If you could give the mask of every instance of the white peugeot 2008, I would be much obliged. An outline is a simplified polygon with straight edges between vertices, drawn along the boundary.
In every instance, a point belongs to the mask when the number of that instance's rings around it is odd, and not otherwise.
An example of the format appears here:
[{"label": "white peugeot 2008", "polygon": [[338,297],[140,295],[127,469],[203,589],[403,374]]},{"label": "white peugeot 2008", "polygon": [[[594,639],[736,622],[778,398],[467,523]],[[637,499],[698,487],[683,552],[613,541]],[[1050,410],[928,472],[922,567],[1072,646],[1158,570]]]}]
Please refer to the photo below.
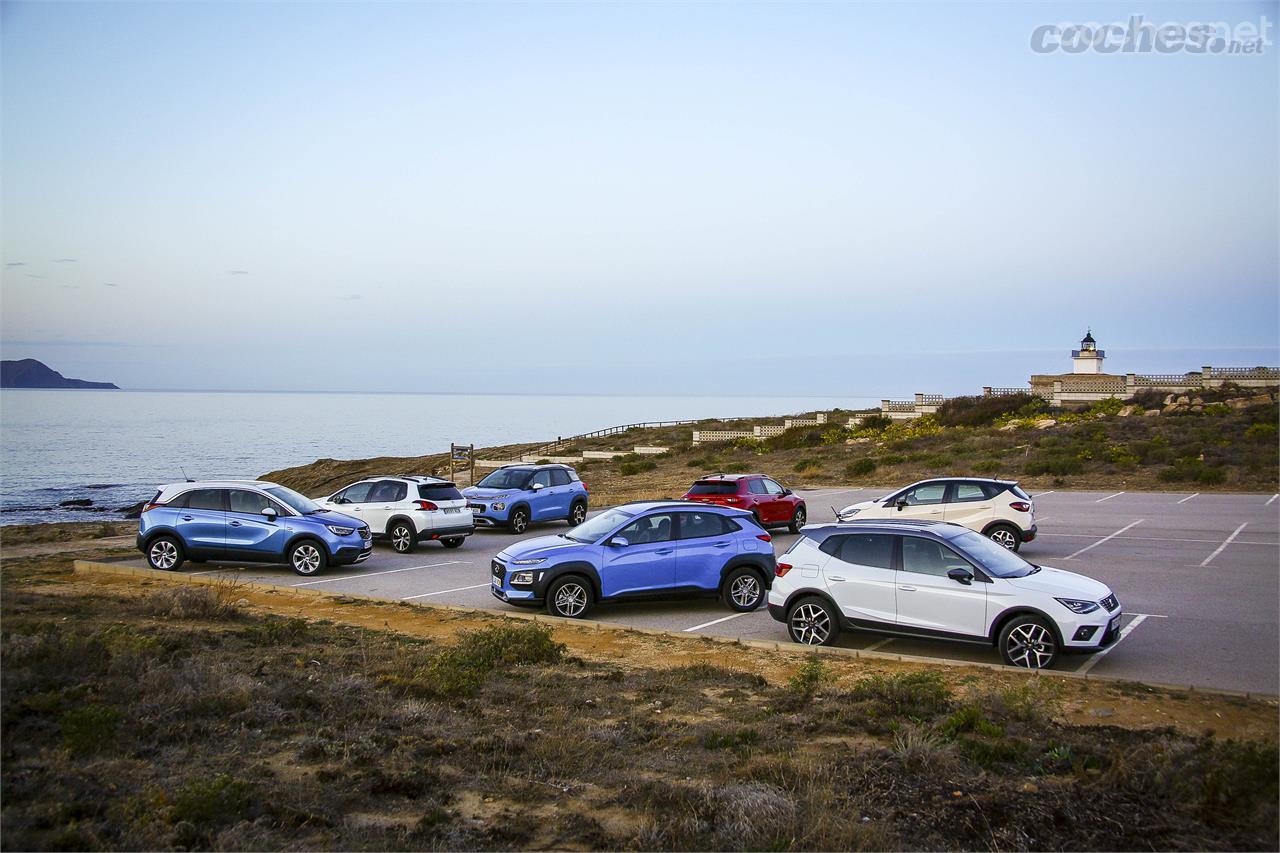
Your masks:
[{"label": "white peugeot 2008", "polygon": [[1082,575],[1030,563],[990,539],[962,526],[942,522],[882,520],[842,522],[806,526],[797,542],[777,560],[775,580],[768,597],[769,614],[786,625],[792,640],[809,645],[832,644],[843,628],[996,646],[1006,664],[1036,669],[1050,667],[1062,652],[1096,652],[1113,643],[1119,634],[1122,608],[1108,586]]}]

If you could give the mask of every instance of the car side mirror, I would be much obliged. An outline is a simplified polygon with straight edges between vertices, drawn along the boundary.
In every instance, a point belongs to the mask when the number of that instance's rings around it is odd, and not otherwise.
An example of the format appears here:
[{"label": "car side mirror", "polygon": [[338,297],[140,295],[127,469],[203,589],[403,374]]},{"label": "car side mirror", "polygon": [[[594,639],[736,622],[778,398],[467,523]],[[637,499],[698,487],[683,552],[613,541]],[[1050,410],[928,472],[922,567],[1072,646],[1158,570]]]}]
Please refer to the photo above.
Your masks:
[{"label": "car side mirror", "polygon": [[965,568],[956,567],[948,570],[947,575],[949,578],[964,585],[970,585],[974,578],[974,574]]},{"label": "car side mirror", "polygon": [[781,493],[785,496],[789,496],[793,495],[793,491],[789,488],[784,488],[783,492]]},{"label": "car side mirror", "polygon": [[273,520],[277,518],[278,514],[276,510],[272,507],[269,506],[264,508],[260,512],[260,514],[269,520]]},{"label": "car side mirror", "polygon": [[611,546],[620,547],[628,547],[630,544],[626,538],[618,536],[611,539],[609,543]]},{"label": "car side mirror", "polygon": [[531,484],[530,489],[533,491],[538,491],[544,488],[544,485],[540,483]]},{"label": "car side mirror", "polygon": [[904,509],[908,504],[906,498],[899,498],[895,503],[897,510],[900,511]]}]

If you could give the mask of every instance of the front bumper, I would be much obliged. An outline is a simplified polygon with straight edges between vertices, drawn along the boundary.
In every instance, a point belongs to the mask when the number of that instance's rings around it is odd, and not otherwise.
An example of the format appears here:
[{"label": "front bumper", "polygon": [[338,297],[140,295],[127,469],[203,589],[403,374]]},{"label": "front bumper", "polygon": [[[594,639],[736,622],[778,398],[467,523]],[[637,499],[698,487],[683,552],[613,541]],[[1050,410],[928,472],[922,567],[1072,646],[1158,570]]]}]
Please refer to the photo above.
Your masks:
[{"label": "front bumper", "polygon": [[505,504],[502,510],[494,510],[492,503],[468,499],[468,508],[472,511],[474,524],[479,527],[495,527],[504,525],[508,522],[510,511],[510,504]]},{"label": "front bumper", "polygon": [[1071,614],[1071,618],[1058,620],[1058,625],[1063,641],[1063,650],[1069,652],[1094,653],[1102,650],[1115,643],[1119,637],[1122,625],[1123,607],[1117,606],[1116,610],[1108,612],[1103,608],[1088,614],[1079,615]]},{"label": "front bumper", "polygon": [[372,541],[367,541],[357,545],[345,545],[335,549],[331,562],[335,565],[348,565],[361,563],[368,559],[373,552]]}]

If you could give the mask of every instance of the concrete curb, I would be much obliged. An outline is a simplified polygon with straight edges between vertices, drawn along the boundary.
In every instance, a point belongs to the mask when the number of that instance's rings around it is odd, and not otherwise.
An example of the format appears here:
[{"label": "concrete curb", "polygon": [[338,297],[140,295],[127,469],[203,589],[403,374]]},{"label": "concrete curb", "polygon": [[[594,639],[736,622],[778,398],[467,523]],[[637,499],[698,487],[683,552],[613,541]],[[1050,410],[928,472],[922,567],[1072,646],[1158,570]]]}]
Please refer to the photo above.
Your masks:
[{"label": "concrete curb", "polygon": [[101,574],[133,577],[173,585],[233,586],[259,592],[331,599],[336,602],[353,601],[500,618],[514,618],[586,630],[629,632],[684,642],[717,643],[783,653],[798,657],[814,655],[912,663],[931,666],[968,667],[1033,677],[1063,678],[1104,683],[1125,683],[1160,689],[1273,702],[1280,701],[1280,697],[1270,694],[1235,691],[1191,685],[1140,681],[1121,677],[1064,671],[1044,673],[1011,666],[826,646],[808,647],[774,641],[751,640],[632,626],[594,620],[570,619],[534,612],[501,612],[459,605],[408,602],[351,593],[339,593],[307,588],[231,580],[224,577],[194,576],[124,565],[116,562],[77,559],[73,562],[75,574]]}]

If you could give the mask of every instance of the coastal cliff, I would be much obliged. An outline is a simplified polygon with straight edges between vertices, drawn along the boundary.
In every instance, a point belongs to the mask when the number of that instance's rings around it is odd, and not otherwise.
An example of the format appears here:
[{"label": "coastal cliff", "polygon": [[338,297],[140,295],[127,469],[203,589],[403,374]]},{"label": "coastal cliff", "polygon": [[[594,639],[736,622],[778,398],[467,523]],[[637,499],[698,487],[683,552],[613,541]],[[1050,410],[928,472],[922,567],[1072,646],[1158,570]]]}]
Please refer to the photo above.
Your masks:
[{"label": "coastal cliff", "polygon": [[0,360],[0,388],[57,389],[92,389],[119,390],[117,385],[109,382],[97,382],[67,378],[36,359]]}]

